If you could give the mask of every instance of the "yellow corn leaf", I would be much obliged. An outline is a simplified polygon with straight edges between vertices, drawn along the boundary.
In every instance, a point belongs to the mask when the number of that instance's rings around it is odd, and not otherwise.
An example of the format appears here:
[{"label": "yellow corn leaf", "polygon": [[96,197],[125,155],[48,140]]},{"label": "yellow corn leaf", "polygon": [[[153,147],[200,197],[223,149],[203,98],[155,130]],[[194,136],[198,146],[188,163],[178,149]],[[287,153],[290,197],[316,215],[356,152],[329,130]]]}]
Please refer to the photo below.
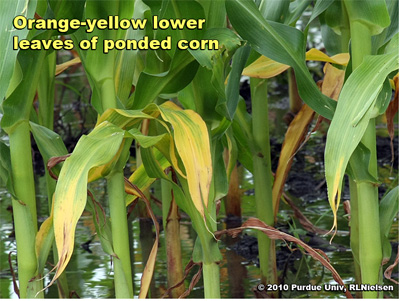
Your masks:
[{"label": "yellow corn leaf", "polygon": [[[270,78],[280,74],[288,69],[290,66],[276,62],[264,56],[263,55],[243,70],[243,74],[250,77],[261,78]],[[306,60],[327,62],[340,65],[346,66],[350,58],[348,53],[343,53],[330,57],[322,52],[312,47],[306,54]]]},{"label": "yellow corn leaf", "polygon": [[104,122],[99,125],[87,136],[82,136],[70,157],[66,159],[62,168],[60,174],[55,192],[54,207],[54,231],[59,260],[56,266],[57,270],[53,279],[47,287],[53,284],[56,279],[61,275],[70,260],[74,246],[74,240],[76,225],[85,207],[87,198],[87,182],[89,170],[96,166],[101,166],[111,161],[119,149],[124,136],[124,131],[108,122]]},{"label": "yellow corn leaf", "polygon": [[57,65],[56,66],[56,70],[55,75],[59,75],[60,74],[70,67],[77,64],[81,63],[81,61],[79,57],[77,57],[73,59],[64,63]]},{"label": "yellow corn leaf", "polygon": [[242,74],[246,76],[258,78],[271,78],[280,74],[287,70],[291,66],[280,63],[279,63],[264,56],[262,56],[259,58],[243,70]]},{"label": "yellow corn leaf", "polygon": [[313,48],[306,52],[306,60],[309,61],[320,61],[325,62],[346,66],[350,58],[349,53],[343,53],[330,57],[324,53],[319,50]]},{"label": "yellow corn leaf", "polygon": [[[305,103],[299,112],[290,124],[286,133],[279,160],[272,191],[273,197],[274,212],[275,218],[279,208],[279,203],[287,176],[290,170],[293,160],[294,155],[303,141],[307,132],[309,125],[313,118],[315,112],[310,108]],[[325,75],[321,88],[322,93],[336,100],[339,96],[341,89],[343,85],[345,72],[344,71],[336,68],[327,63],[324,69]]]},{"label": "yellow corn leaf", "polygon": [[183,110],[171,102],[167,102],[159,107],[163,119],[172,125],[175,145],[184,166],[190,194],[196,208],[204,218],[205,214],[203,206],[207,207],[210,186],[212,174],[212,164],[211,159],[209,137],[207,128],[204,122],[198,114],[191,110]]},{"label": "yellow corn leaf", "polygon": [[36,236],[35,247],[38,260],[38,269],[39,273],[42,273],[46,264],[48,255],[53,243],[54,235],[53,222],[54,200],[54,193],[53,196],[53,200],[52,204],[51,213],[49,217],[43,222]]}]

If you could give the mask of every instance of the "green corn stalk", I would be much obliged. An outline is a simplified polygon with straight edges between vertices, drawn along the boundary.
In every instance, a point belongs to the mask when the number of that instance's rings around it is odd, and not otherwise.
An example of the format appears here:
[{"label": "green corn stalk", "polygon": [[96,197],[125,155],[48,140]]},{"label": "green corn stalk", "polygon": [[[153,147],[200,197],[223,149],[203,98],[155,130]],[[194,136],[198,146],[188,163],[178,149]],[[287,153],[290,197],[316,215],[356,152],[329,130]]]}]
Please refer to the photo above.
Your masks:
[{"label": "green corn stalk", "polygon": [[[37,228],[36,198],[35,193],[30,138],[29,116],[32,102],[37,85],[40,71],[42,63],[45,57],[45,51],[25,51],[19,53],[19,60],[24,76],[22,80],[17,87],[7,98],[3,103],[4,115],[2,121],[2,126],[9,135],[12,173],[14,184],[14,188],[17,198],[13,200],[13,208],[16,233],[17,247],[17,254],[19,265],[19,272],[18,276],[20,285],[20,298],[33,297],[40,289],[40,281],[28,282],[33,278],[38,276],[37,265],[37,261],[35,251],[35,236]],[[32,285],[36,286],[36,290],[34,293],[27,288]],[[32,224],[32,231],[27,232],[26,225]],[[21,207],[29,208],[28,212]]]},{"label": "green corn stalk", "polygon": [[[351,190],[352,218],[351,224],[352,230],[351,244],[354,256],[358,280],[365,284],[378,284],[381,280],[381,271],[382,251],[377,188],[376,184],[377,172],[375,116],[385,111],[389,99],[385,82],[386,76],[397,68],[398,56],[395,51],[391,52],[389,44],[387,54],[370,56],[373,52],[372,36],[380,34],[390,23],[385,1],[367,1],[361,8],[356,1],[344,1],[345,6],[350,26],[352,65],[353,72],[346,82],[338,101],[338,107],[328,133],[326,153],[326,172],[329,197],[336,221],[336,212],[340,199],[340,194],[345,165],[349,162],[349,173],[352,179],[350,186]],[[379,294],[375,291],[366,291],[361,294],[366,298],[377,298]],[[352,92],[361,99],[357,101],[351,99]],[[336,172],[332,169],[335,163]],[[375,44],[374,48],[378,49],[383,43],[378,48]],[[374,81],[372,77],[378,78]],[[359,88],[359,92],[354,90]],[[347,114],[344,110],[348,110]]]},{"label": "green corn stalk", "polygon": [[[120,74],[122,70],[116,59],[117,54],[115,50],[111,51],[107,54],[103,54],[103,40],[108,39],[116,40],[124,34],[121,30],[117,31],[107,30],[96,30],[91,34],[86,34],[82,27],[74,36],[75,40],[89,39],[94,36],[98,36],[98,49],[94,51],[80,52],[82,61],[89,78],[93,91],[92,102],[99,114],[110,108],[122,107],[117,98],[117,94],[124,95],[123,88],[130,90],[131,85],[124,85],[131,75],[130,81],[132,81],[133,74]],[[114,271],[116,298],[133,298],[133,285],[131,269],[131,261],[128,234],[128,223],[126,215],[123,168],[126,162],[129,146],[127,142],[123,148],[118,163],[114,166],[114,170],[107,176],[107,182],[111,222],[112,237],[114,249],[117,257]],[[110,3],[103,1],[86,1],[86,18],[107,18],[108,15],[117,15],[130,18],[133,14],[133,3],[121,1],[114,1]],[[117,86],[116,81],[116,76],[120,80]]]},{"label": "green corn stalk", "polygon": [[[252,78],[250,81],[252,106],[252,122],[254,146],[253,155],[253,166],[255,194],[256,212],[257,217],[268,225],[274,225],[274,214],[272,196],[272,182],[271,159],[269,135],[268,105],[267,94],[267,80],[263,79],[256,79]],[[277,283],[276,267],[274,242],[261,233],[258,233],[258,239],[261,279],[261,282],[265,284],[270,283]]]},{"label": "green corn stalk", "polygon": [[[358,251],[358,257],[360,268],[362,283],[372,284],[378,284],[380,281],[380,276],[382,256],[382,249],[380,233],[379,216],[379,212],[378,189],[373,183],[363,182],[356,183],[357,191],[356,198],[358,211],[355,217],[358,215],[358,240],[359,244]],[[354,71],[361,63],[364,57],[371,54],[371,42],[372,30],[357,19],[356,4],[352,1],[344,1],[349,15],[350,26],[352,65]],[[369,150],[371,154],[369,166],[363,166],[371,175],[377,178],[376,130],[375,127],[375,119],[371,118],[367,128],[361,141]],[[366,291],[362,295],[366,298],[377,298],[379,293]],[[385,4],[382,0],[383,7],[379,12],[384,19],[385,17]],[[374,14],[378,12],[374,10]]]}]

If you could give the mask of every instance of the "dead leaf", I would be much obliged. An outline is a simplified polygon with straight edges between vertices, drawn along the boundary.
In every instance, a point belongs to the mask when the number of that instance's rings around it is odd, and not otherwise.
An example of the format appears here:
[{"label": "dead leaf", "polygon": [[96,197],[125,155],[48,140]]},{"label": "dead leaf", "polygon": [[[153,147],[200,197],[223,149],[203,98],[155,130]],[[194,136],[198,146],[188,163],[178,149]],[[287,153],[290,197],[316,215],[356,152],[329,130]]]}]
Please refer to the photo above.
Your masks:
[{"label": "dead leaf", "polygon": [[399,282],[391,278],[391,275],[394,268],[398,265],[399,261],[399,249],[398,251],[395,262],[386,269],[384,273],[385,278],[397,284],[398,286]]},{"label": "dead leaf", "polygon": [[[285,241],[292,242],[300,246],[312,257],[317,260],[325,267],[331,271],[334,279],[341,285],[345,286],[345,285],[341,277],[330,263],[328,258],[322,250],[318,250],[314,249],[299,239],[292,236],[286,233],[280,231],[268,225],[256,218],[250,218],[240,227],[231,229],[227,229],[215,232],[215,235],[217,238],[224,234],[227,234],[235,237],[240,234],[243,230],[248,229],[253,229],[261,231],[266,234],[269,238],[274,240],[279,239]],[[347,298],[353,298],[350,292],[347,289],[345,292]]]}]

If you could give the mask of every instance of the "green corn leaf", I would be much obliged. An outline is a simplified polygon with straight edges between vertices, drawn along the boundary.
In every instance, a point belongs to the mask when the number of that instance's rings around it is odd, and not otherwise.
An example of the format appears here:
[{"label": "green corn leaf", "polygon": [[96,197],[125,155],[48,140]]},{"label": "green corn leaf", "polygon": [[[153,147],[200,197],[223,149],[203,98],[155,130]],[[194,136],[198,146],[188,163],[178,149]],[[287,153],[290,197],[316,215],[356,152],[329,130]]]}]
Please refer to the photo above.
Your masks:
[{"label": "green corn leaf", "polygon": [[284,23],[287,24],[294,26],[296,21],[298,20],[307,7],[311,4],[311,0],[295,0],[290,3],[289,8],[289,12],[286,17]]},{"label": "green corn leaf", "polygon": [[224,152],[224,148],[223,144],[221,140],[212,142],[213,150],[213,180],[213,185],[212,194],[209,198],[209,202],[215,203],[216,201],[221,199],[227,195],[228,191],[229,184],[227,174],[227,170],[225,165],[223,156]]},{"label": "green corn leaf", "polygon": [[[65,19],[70,19],[68,20],[74,19],[83,20],[83,14],[85,6],[86,0],[76,0],[72,1],[64,0],[48,0],[48,8],[46,14],[43,18],[47,19],[54,19],[58,20]],[[52,35],[68,35],[74,32],[74,29],[70,29],[66,32],[61,32],[55,31]],[[39,1],[40,3],[45,1]]]},{"label": "green corn leaf", "polygon": [[105,121],[112,123],[117,126],[124,129],[129,129],[135,126],[140,123],[144,119],[154,119],[157,115],[154,117],[139,110],[127,110],[113,109],[109,109],[103,113],[99,118],[97,124],[99,124]]},{"label": "green corn leaf", "polygon": [[11,165],[10,149],[7,145],[0,141],[0,178],[2,182],[3,183],[4,183],[8,191],[14,199],[18,199],[16,196],[14,189],[12,176]]},{"label": "green corn leaf", "polygon": [[[71,36],[75,45],[79,45],[80,41],[85,40],[90,40],[96,36],[98,39],[96,50],[82,50],[79,46],[77,49],[93,92],[91,101],[96,110],[101,114],[108,108],[122,108],[125,106],[116,98],[115,83],[115,72],[118,65],[116,63],[117,49],[112,49],[106,54],[104,51],[104,40],[110,40],[115,41],[124,37],[126,33],[125,30],[102,30],[95,28],[91,33],[87,33],[85,27],[82,27]],[[104,1],[86,0],[85,19],[104,19],[108,20],[108,16],[119,16],[120,19],[126,18],[130,19],[133,16],[134,2],[130,1],[117,0],[113,1]],[[124,86],[130,92],[131,86]],[[121,72],[122,68],[117,70]]]},{"label": "green corn leaf", "polygon": [[[192,19],[196,20],[205,19],[204,11],[200,3],[194,0],[179,1],[171,0],[163,1],[163,5],[158,19],[177,20]],[[176,53],[178,51],[177,46],[178,41],[183,39],[188,41],[193,40],[198,40],[202,39],[203,34],[205,30],[197,29],[191,29],[184,27],[181,29],[174,29],[170,26],[169,28],[165,29],[156,29],[156,38],[159,40],[163,40],[168,36],[172,37],[171,38],[172,49],[167,51],[172,58]],[[203,22],[203,28],[206,28],[206,26]]]},{"label": "green corn leaf", "polygon": [[375,104],[375,108],[376,116],[378,116],[384,114],[392,98],[392,90],[389,79],[386,79],[383,84],[382,90],[381,91],[378,96],[377,100]]},{"label": "green corn leaf", "polygon": [[51,9],[53,14],[55,15],[51,17],[57,19],[55,20],[66,19],[76,19],[80,20],[82,19],[86,0],[75,0],[71,2],[72,1],[64,0],[48,0],[48,4]]},{"label": "green corn leaf", "polygon": [[221,115],[216,112],[215,108],[218,100],[218,96],[217,92],[214,88],[204,89],[203,87],[206,85],[210,85],[210,80],[213,76],[213,72],[205,67],[200,67],[194,78],[191,83],[178,94],[178,99],[185,109],[191,109],[195,111],[208,123],[221,119]]},{"label": "green corn leaf", "polygon": [[388,193],[385,196],[381,201],[379,207],[381,231],[382,235],[388,237],[391,228],[395,217],[399,210],[398,205],[399,191],[399,187],[397,186]]},{"label": "green corn leaf", "polygon": [[[40,76],[41,68],[47,52],[43,50],[24,50],[19,52],[18,57],[19,64],[23,75],[21,82],[3,103],[3,109],[4,115],[1,121],[1,127],[9,134],[21,121],[28,120],[32,109],[32,103]],[[50,32],[44,32],[43,39],[50,38]]]},{"label": "green corn leaf", "polygon": [[[227,98],[225,90],[226,90],[225,83],[231,59],[236,50],[241,46],[241,42],[237,35],[235,35],[232,31],[225,28],[214,28],[209,30],[205,33],[204,38],[209,39],[214,39],[219,41],[219,50],[192,50],[191,53],[202,66],[212,71],[211,79],[209,80],[204,79],[203,85],[207,85],[210,81],[218,99],[215,110],[230,121],[233,117],[233,115],[236,108],[235,103],[235,99],[231,100]],[[233,102],[232,107],[228,111],[228,102]],[[233,77],[233,80],[237,80],[237,88],[240,79]]]},{"label": "green corn leaf", "polygon": [[243,164],[248,171],[253,172],[253,150],[251,120],[251,116],[247,113],[246,108],[245,102],[241,99],[238,106],[233,124],[232,123],[234,137],[241,151],[237,153],[239,162]]},{"label": "green corn leaf", "polygon": [[87,203],[86,208],[92,215],[94,226],[95,224],[96,233],[100,240],[100,242],[105,253],[115,257],[116,256],[114,250],[112,242],[112,236],[110,220],[109,218],[105,216],[104,210],[101,207],[99,203],[95,201],[89,200]]},{"label": "green corn leaf", "polygon": [[200,50],[202,49],[194,50],[190,50],[190,52],[199,63],[202,66],[212,70],[216,60],[223,52],[227,52],[231,57],[236,49],[240,47],[242,43],[239,37],[232,31],[226,28],[213,28],[206,31],[203,38],[205,39],[218,40],[219,44],[219,49],[215,50]]},{"label": "green corn leaf", "polygon": [[206,24],[205,24],[207,29],[213,28],[217,28],[226,27],[226,16],[225,5],[224,0],[217,0],[211,1],[205,0],[204,0],[197,1],[201,3],[204,9],[206,17]]},{"label": "green corn leaf", "polygon": [[229,118],[227,119],[231,120],[233,119],[239,102],[240,78],[250,53],[251,48],[248,46],[243,46],[234,54],[232,62],[232,69],[230,74],[226,88],[226,97],[227,101],[226,106],[227,106],[226,110],[228,114]]},{"label": "green corn leaf", "polygon": [[182,89],[190,83],[195,75],[199,64],[193,58],[188,51],[177,51],[174,56],[169,70],[159,74],[151,74],[143,72],[139,78],[136,88],[133,101],[128,100],[128,107],[131,109],[142,109],[147,105],[154,101],[155,98],[161,94],[169,94],[176,93]]},{"label": "green corn leaf", "polygon": [[390,242],[388,238],[393,222],[399,210],[398,202],[399,198],[399,187],[397,186],[390,191],[381,201],[379,205],[379,216],[381,235],[383,254],[383,260],[389,260],[391,256],[392,248]]},{"label": "green corn leaf", "polygon": [[330,7],[335,0],[317,0],[315,4],[313,9],[312,14],[307,24],[308,25],[317,17]]},{"label": "green corn leaf", "polygon": [[[117,52],[115,67],[115,87],[117,92],[117,96],[124,105],[127,106],[127,102],[130,95],[133,80],[136,66],[136,62],[138,54],[138,50],[127,50],[125,49]],[[150,8],[141,1],[139,0],[134,3],[135,7],[134,8],[133,19],[151,19],[151,15]],[[134,30],[130,27],[123,38],[126,39],[141,40],[146,34],[146,30],[138,29]]]},{"label": "green corn leaf", "polygon": [[[141,190],[143,191],[147,189],[156,179],[157,178],[153,178],[149,177],[143,164],[129,177],[129,181],[134,184]],[[171,166],[171,163],[165,157],[162,153],[156,150],[154,152],[154,156],[155,160],[159,163],[161,170],[165,170],[167,167]],[[125,201],[127,206],[136,198],[132,195],[128,194]],[[140,197],[139,195],[135,195],[138,197]]]},{"label": "green corn leaf", "polygon": [[340,200],[340,195],[343,177],[350,157],[359,143],[368,125],[370,119],[376,116],[374,109],[376,100],[389,73],[398,69],[398,53],[375,56],[368,56],[364,58],[363,62],[348,78],[342,90],[338,100],[338,105],[327,135],[327,142],[325,152],[325,171],[328,189],[329,202],[334,213],[335,221],[336,226],[336,213]]},{"label": "green corn leaf", "polygon": [[[66,155],[68,152],[60,136],[54,132],[49,129],[45,127],[32,122],[30,122],[31,131],[38,147],[41,155],[46,165],[51,157],[57,157]],[[58,165],[51,170],[57,175],[58,175],[61,167]]]},{"label": "green corn leaf", "polygon": [[71,156],[67,158],[61,170],[55,193],[54,206],[54,227],[55,237],[59,258],[57,265],[57,270],[55,275],[49,286],[61,275],[69,261],[73,252],[75,231],[76,225],[86,205],[87,193],[87,182],[89,170],[94,167],[103,165],[110,161],[115,155],[119,149],[125,132],[108,122],[104,122],[99,125],[87,136],[82,136],[75,148]]},{"label": "green corn leaf", "polygon": [[346,172],[352,179],[358,183],[367,182],[375,184],[381,184],[374,176],[370,174],[368,170],[364,168],[360,168],[360,166],[368,166],[371,154],[370,150],[369,150],[361,141],[354,151],[347,167]]},{"label": "green corn leaf", "polygon": [[390,19],[386,5],[385,0],[364,0],[362,5],[360,5],[359,1],[349,0],[344,0],[344,2],[350,22],[356,22],[364,24],[369,30],[372,35],[376,35],[382,32],[390,23]]},{"label": "green corn leaf", "polygon": [[[346,51],[348,51],[348,45],[342,47],[342,42],[343,40],[341,36],[331,28],[327,21],[328,20],[327,16],[329,15],[329,11],[335,6],[336,1],[334,1],[332,5],[323,13],[319,16],[319,20],[321,25],[321,30],[322,40],[326,49],[327,54],[330,56]],[[347,33],[350,29],[348,23],[347,25]]]},{"label": "green corn leaf", "polygon": [[228,15],[234,27],[243,39],[247,39],[253,49],[267,57],[281,63],[289,65],[294,68],[301,98],[315,111],[329,119],[332,119],[336,104],[333,100],[325,96],[319,91],[310,74],[305,63],[305,43],[303,33],[296,29],[279,23],[265,20],[258,10],[253,1],[243,0],[226,0],[226,7]]},{"label": "green corn leaf", "polygon": [[399,32],[399,1],[395,0],[387,0],[386,3],[389,15],[390,15],[390,25],[383,30],[380,34],[372,37],[372,54],[380,54],[383,47],[392,39],[395,34]]},{"label": "green corn leaf", "polygon": [[49,53],[44,60],[42,68],[42,72],[40,73],[40,77],[38,85],[38,92],[39,104],[38,115],[39,123],[45,126],[50,129],[54,128],[53,127],[54,117],[54,93],[55,81],[56,59],[56,51]]},{"label": "green corn leaf", "polygon": [[34,16],[37,0],[30,1],[28,0],[1,0],[0,19],[0,28],[2,29],[0,33],[0,56],[2,59],[0,62],[0,107],[7,91],[12,75],[13,77],[14,68],[16,61],[18,50],[13,50],[13,37],[17,36],[19,40],[25,39],[28,33],[28,29],[18,30],[13,29],[13,20],[15,16],[22,15],[28,18],[32,18]]},{"label": "green corn leaf", "polygon": [[283,23],[289,14],[290,13],[289,9],[291,0],[263,0],[260,4],[259,9],[261,13],[264,18],[265,19],[276,22]]}]

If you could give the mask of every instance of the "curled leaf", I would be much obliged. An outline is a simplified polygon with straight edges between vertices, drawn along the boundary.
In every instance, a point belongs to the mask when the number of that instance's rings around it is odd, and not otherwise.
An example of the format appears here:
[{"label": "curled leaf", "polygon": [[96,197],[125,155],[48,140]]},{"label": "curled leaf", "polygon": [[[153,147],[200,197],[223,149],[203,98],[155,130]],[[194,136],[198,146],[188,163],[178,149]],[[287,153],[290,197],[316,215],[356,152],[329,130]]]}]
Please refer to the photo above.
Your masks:
[{"label": "curled leaf", "polygon": [[54,209],[54,227],[55,239],[58,251],[59,261],[56,266],[56,273],[54,277],[47,287],[53,284],[55,280],[59,277],[66,267],[72,255],[74,244],[75,231],[78,220],[82,213],[85,207],[87,198],[87,182],[89,170],[94,167],[103,165],[110,161],[118,151],[124,136],[124,131],[107,122],[104,122],[99,125],[87,136],[82,136],[70,157],[66,159],[62,168],[60,174],[55,192]]},{"label": "curled leaf", "polygon": [[[215,232],[215,236],[219,237],[224,234],[227,234],[235,237],[240,234],[243,230],[248,229],[253,229],[261,231],[265,234],[271,239],[274,240],[278,239],[295,243],[302,247],[308,254],[318,261],[325,267],[331,271],[333,277],[340,285],[345,286],[344,282],[338,273],[330,263],[328,257],[324,252],[320,250],[314,249],[299,239],[288,234],[280,231],[271,226],[267,225],[263,222],[256,218],[250,218],[245,222],[240,227],[229,229],[222,230]],[[345,292],[347,298],[353,298],[350,292],[347,289]]]}]

